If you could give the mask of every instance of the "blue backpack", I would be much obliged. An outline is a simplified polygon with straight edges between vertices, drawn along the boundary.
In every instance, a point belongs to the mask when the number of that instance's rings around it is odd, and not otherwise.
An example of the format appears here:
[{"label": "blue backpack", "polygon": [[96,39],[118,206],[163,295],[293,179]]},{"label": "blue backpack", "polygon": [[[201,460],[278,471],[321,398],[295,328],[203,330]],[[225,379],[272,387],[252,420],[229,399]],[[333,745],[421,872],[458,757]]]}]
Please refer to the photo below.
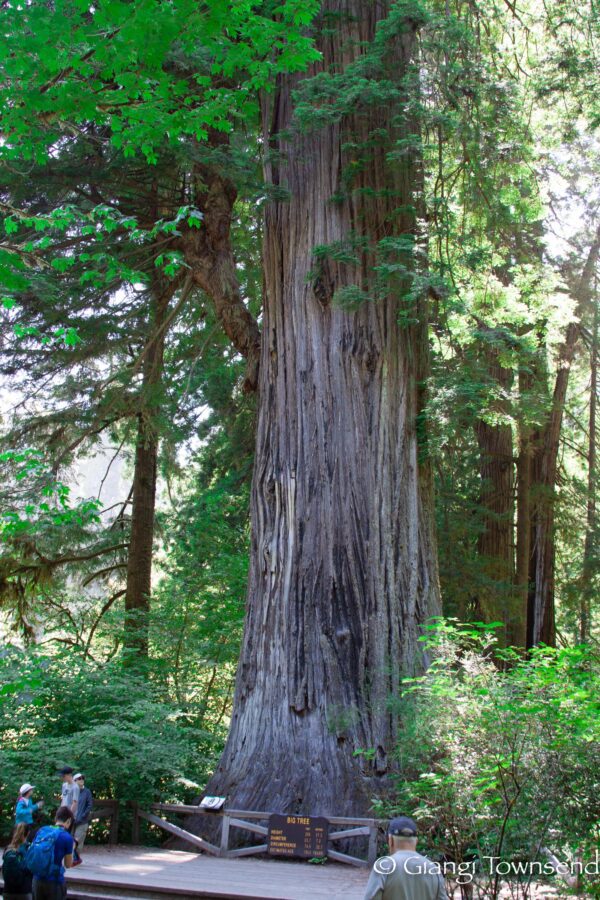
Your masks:
[{"label": "blue backpack", "polygon": [[51,826],[45,826],[39,830],[25,855],[25,865],[34,876],[47,880],[56,880],[60,874],[61,866],[55,863],[54,854],[56,841],[62,830]]}]

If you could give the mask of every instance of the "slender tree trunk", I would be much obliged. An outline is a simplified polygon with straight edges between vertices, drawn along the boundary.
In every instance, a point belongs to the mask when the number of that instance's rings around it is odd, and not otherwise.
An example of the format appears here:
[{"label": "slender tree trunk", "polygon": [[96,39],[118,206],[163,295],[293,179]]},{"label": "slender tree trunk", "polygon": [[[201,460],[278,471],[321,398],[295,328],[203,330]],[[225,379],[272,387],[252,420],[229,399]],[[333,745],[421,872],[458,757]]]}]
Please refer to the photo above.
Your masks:
[{"label": "slender tree trunk", "polygon": [[545,431],[535,432],[533,441],[534,451],[532,462],[531,549],[529,568],[526,645],[529,649],[541,642],[552,647],[555,643],[555,608],[554,604],[555,576],[554,498],[556,477],[556,460],[552,466],[553,451]]},{"label": "slender tree trunk", "polygon": [[144,351],[142,384],[138,414],[132,500],[131,533],[126,580],[124,648],[134,654],[128,661],[148,657],[148,632],[153,552],[159,436],[156,419],[159,412],[167,311],[173,288],[163,285],[157,275],[155,279],[151,300],[149,339]]},{"label": "slender tree trunk", "polygon": [[557,466],[562,421],[568,386],[570,370],[580,334],[580,318],[590,300],[594,274],[600,248],[600,230],[599,226],[580,277],[574,289],[577,320],[569,324],[564,341],[559,351],[558,368],[549,416],[535,447],[532,474],[533,495],[532,514],[532,538],[528,604],[527,647],[533,646],[541,642],[552,646],[555,642],[555,611],[554,607],[555,563],[554,516]]},{"label": "slender tree trunk", "polygon": [[598,305],[597,297],[594,306],[590,360],[591,377],[590,392],[588,460],[588,491],[586,528],[581,589],[580,614],[580,640],[584,642],[589,641],[591,634],[591,616],[592,580],[594,567],[596,520],[596,504],[595,500],[596,478],[596,423],[598,376]]},{"label": "slender tree trunk", "polygon": [[[483,582],[479,595],[479,612],[484,621],[502,621],[504,625],[503,633],[499,635],[505,644],[511,644],[518,640],[520,630],[514,592],[514,456],[512,430],[509,424],[491,424],[480,419],[475,427],[480,453],[480,466],[481,484],[480,505],[483,509],[483,528],[478,540],[478,553],[481,565],[480,570]],[[500,365],[495,351],[489,351],[488,356],[488,375],[503,391],[507,391],[510,384],[511,372]]]},{"label": "slender tree trunk", "polygon": [[[389,771],[399,725],[396,704],[401,677],[418,669],[420,625],[439,609],[430,473],[421,456],[421,385],[427,370],[426,312],[408,301],[402,284],[351,312],[332,302],[333,293],[346,287],[368,290],[374,260],[371,251],[362,251],[358,263],[316,257],[315,248],[346,242],[354,235],[372,242],[416,231],[411,193],[416,177],[414,160],[389,161],[390,146],[367,144],[372,133],[398,137],[389,106],[357,106],[342,122],[300,134],[292,124],[292,91],[299,79],[284,78],[263,106],[265,145],[273,150],[266,176],[288,200],[277,199],[267,207],[264,252],[265,300],[259,383],[259,414],[252,498],[252,541],[247,613],[230,734],[220,763],[207,791],[225,794],[236,807],[314,813],[358,813],[366,811],[378,779]],[[361,54],[389,3],[330,0],[323,5],[329,28],[320,30],[321,70],[341,69]],[[393,41],[394,57],[389,59],[388,76],[400,78],[414,52],[415,30],[409,21]],[[344,147],[350,133],[369,155],[357,162],[356,151]],[[344,177],[358,170],[353,186],[344,193]],[[372,762],[355,756],[359,749],[373,749]],[[411,322],[399,322],[408,309]]]}]

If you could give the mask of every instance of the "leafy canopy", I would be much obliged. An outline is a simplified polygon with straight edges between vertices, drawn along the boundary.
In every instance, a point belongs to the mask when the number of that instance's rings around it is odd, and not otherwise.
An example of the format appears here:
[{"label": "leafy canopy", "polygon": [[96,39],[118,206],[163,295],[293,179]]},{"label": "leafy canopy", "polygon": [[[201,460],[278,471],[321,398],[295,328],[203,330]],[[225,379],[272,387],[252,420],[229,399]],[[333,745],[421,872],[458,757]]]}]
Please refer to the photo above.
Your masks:
[{"label": "leafy canopy", "polygon": [[111,141],[128,155],[141,151],[149,162],[156,162],[156,148],[166,138],[172,143],[185,136],[206,139],[209,130],[231,131],[234,121],[256,114],[257,90],[268,88],[278,73],[302,69],[317,55],[304,29],[320,6],[315,0],[285,0],[279,3],[223,0],[180,0],[158,4],[153,0],[141,0],[135,3],[113,0],[94,5],[78,0],[59,0],[51,5],[40,3],[4,6],[0,11],[0,57],[2,64],[0,99],[3,109],[1,159],[42,159],[51,151],[59,134],[73,134],[88,123],[111,128]]}]

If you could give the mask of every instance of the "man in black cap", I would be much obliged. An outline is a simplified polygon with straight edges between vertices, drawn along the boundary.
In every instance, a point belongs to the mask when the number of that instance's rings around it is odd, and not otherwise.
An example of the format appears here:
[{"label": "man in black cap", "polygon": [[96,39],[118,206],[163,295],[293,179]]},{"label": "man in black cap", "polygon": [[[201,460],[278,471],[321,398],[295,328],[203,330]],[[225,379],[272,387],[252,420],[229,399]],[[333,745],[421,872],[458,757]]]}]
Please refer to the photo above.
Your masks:
[{"label": "man in black cap", "polygon": [[438,866],[416,851],[417,837],[417,826],[411,818],[401,816],[391,820],[388,827],[388,841],[390,856],[379,858],[375,863],[368,882],[364,900],[448,900],[443,879]]},{"label": "man in black cap", "polygon": [[74,780],[73,775],[74,769],[69,766],[65,766],[58,772],[62,777],[63,782],[61,792],[61,805],[70,809],[74,818],[77,811],[77,806],[79,798],[80,789],[78,784]]}]

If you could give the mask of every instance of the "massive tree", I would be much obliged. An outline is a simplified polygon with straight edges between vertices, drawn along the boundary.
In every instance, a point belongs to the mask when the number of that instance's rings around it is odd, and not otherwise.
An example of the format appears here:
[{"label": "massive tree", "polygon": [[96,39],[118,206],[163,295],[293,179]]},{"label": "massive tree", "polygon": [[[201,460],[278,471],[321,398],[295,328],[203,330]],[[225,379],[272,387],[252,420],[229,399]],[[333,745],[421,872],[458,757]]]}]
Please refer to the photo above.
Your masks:
[{"label": "massive tree", "polygon": [[[375,779],[388,773],[399,724],[393,703],[402,679],[419,665],[418,639],[422,622],[439,610],[430,485],[422,427],[422,384],[427,372],[427,327],[425,301],[411,288],[410,263],[417,230],[418,144],[406,112],[414,82],[416,22],[384,2],[327,0],[315,27],[321,60],[304,78],[284,76],[262,106],[267,181],[274,195],[266,210],[264,252],[264,300],[257,442],[251,505],[252,545],[246,621],[229,740],[208,791],[223,792],[237,807],[318,813],[359,813],[367,810]],[[316,113],[302,124],[294,114],[296,90]],[[362,748],[374,749],[372,763],[360,763],[355,753]]]}]

